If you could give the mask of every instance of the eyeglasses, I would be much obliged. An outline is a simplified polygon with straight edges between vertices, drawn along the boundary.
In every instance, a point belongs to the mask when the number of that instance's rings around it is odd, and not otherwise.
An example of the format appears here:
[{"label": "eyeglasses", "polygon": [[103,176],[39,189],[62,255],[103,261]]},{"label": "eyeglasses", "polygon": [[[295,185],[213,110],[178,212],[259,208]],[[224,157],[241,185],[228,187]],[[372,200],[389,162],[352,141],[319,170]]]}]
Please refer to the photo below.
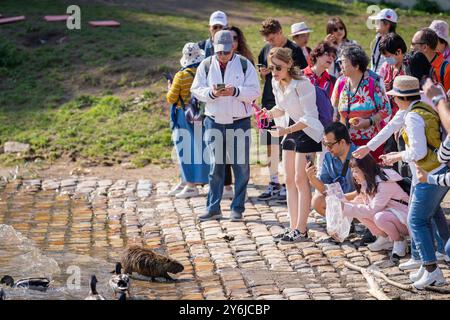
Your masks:
[{"label": "eyeglasses", "polygon": [[214,30],[223,29],[223,26],[221,25],[213,25],[212,28]]},{"label": "eyeglasses", "polygon": [[218,55],[225,55],[226,56],[231,54],[231,51],[220,51],[215,53]]},{"label": "eyeglasses", "polygon": [[271,71],[275,71],[273,70],[280,71],[283,69],[283,66],[279,65],[269,65],[268,68]]},{"label": "eyeglasses", "polygon": [[412,44],[411,42],[412,46],[419,45],[424,45],[427,43],[419,42],[415,42],[417,43],[412,42]]},{"label": "eyeglasses", "polygon": [[323,146],[327,148],[327,149],[331,149],[334,145],[338,143],[340,141],[336,141],[331,143],[322,142]]},{"label": "eyeglasses", "polygon": [[340,26],[342,27],[334,28],[333,31],[336,32],[339,30],[341,31],[344,30],[345,30],[344,27]]}]

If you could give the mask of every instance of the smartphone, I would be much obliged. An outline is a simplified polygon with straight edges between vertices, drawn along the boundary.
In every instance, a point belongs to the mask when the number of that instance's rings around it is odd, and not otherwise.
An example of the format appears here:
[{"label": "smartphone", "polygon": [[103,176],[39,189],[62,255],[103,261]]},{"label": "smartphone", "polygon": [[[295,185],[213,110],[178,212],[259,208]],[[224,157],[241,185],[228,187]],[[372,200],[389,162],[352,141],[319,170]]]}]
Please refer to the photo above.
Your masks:
[{"label": "smartphone", "polygon": [[313,159],[314,160],[312,155],[310,154],[306,154],[306,157],[305,155],[307,163],[313,163]]},{"label": "smartphone", "polygon": [[221,83],[222,84],[216,84],[216,90],[224,90],[225,88],[225,84]]},{"label": "smartphone", "polygon": [[168,73],[163,73],[163,75],[166,79],[172,83],[173,82],[173,78],[172,74]]}]

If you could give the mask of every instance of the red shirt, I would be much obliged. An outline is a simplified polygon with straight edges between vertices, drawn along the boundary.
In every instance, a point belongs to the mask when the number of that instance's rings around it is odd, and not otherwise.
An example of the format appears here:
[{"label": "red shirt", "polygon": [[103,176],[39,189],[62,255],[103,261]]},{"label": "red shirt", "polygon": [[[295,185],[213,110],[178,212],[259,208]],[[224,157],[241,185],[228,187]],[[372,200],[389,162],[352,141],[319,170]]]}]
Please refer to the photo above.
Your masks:
[{"label": "red shirt", "polygon": [[333,91],[334,86],[334,82],[331,77],[326,70],[319,76],[318,76],[312,71],[311,66],[306,67],[308,68],[303,69],[303,72],[306,77],[308,77],[313,85],[318,86],[323,89],[327,91],[330,98]]}]

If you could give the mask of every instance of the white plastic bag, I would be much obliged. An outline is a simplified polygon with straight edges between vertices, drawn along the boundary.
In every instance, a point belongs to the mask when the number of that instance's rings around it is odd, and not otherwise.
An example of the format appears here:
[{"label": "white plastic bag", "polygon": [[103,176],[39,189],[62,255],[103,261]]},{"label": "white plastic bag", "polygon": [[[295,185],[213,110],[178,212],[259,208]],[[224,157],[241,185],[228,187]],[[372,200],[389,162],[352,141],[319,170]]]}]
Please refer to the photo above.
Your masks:
[{"label": "white plastic bag", "polygon": [[341,200],[344,196],[342,189],[339,183],[335,183],[328,185],[326,185],[327,189],[326,204],[326,214],[327,232],[331,237],[337,241],[342,242],[348,237],[350,230],[352,219],[342,215],[342,211]]}]

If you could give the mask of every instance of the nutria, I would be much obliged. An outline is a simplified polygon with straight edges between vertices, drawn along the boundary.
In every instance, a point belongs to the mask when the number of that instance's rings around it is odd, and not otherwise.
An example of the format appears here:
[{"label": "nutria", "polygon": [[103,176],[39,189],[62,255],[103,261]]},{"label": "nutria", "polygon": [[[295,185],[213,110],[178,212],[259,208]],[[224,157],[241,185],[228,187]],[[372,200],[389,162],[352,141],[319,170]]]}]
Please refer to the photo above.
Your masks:
[{"label": "nutria", "polygon": [[125,250],[122,257],[122,264],[124,268],[124,273],[131,274],[134,272],[144,276],[151,277],[152,281],[156,277],[162,277],[169,280],[173,280],[168,274],[168,272],[173,274],[178,273],[184,270],[184,268],[182,264],[175,260],[155,252],[150,249],[144,248],[137,246],[131,246]]}]

